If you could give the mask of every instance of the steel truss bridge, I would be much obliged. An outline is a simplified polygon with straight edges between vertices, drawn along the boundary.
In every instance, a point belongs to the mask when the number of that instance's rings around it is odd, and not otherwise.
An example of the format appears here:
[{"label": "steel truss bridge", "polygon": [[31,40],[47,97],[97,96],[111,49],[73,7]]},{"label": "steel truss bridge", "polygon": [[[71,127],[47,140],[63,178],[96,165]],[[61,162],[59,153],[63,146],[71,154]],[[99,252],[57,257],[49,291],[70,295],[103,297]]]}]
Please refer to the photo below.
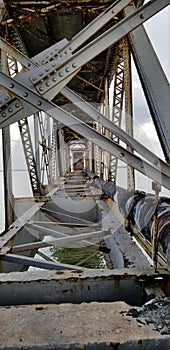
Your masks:
[{"label": "steel truss bridge", "polygon": [[[169,297],[170,293],[169,285],[170,249],[168,245],[170,226],[170,197],[160,200],[159,195],[161,186],[170,191],[170,106],[169,83],[144,26],[145,22],[170,5],[170,0],[151,0],[147,2],[140,0],[66,0],[43,1],[21,0],[0,0],[0,126],[2,130],[3,189],[5,218],[5,228],[0,237],[1,305],[82,303],[87,302],[100,302],[99,310],[103,303],[112,303],[122,300],[131,305],[141,305],[153,297]],[[144,94],[163,154],[164,160],[137,140],[134,135],[134,112],[132,66],[132,57],[135,64]],[[13,194],[11,150],[12,135],[11,126],[15,122],[18,128],[32,192],[32,198],[15,199]],[[145,216],[152,220],[152,233],[145,232],[144,228],[132,221],[132,211],[138,203],[139,195],[135,186],[135,179],[138,172],[152,180],[155,194],[145,200],[149,205],[145,210]],[[134,201],[128,214],[123,216],[117,210],[110,190],[104,191],[104,183],[117,189],[118,174],[119,161],[127,167],[123,191],[133,196]],[[43,252],[42,248],[61,247],[67,246],[79,248],[90,246],[94,253],[74,265],[66,262],[58,262]],[[86,269],[81,266],[84,261],[89,261],[98,251],[102,254],[106,265],[104,269]],[[27,270],[30,266],[45,269],[38,272]],[[3,340],[7,347],[15,344],[19,347],[16,338],[13,343]],[[167,337],[159,335],[165,350]],[[93,336],[88,341],[100,345],[100,341]],[[31,340],[22,344],[31,348],[32,344]],[[77,345],[87,344],[84,339]],[[147,341],[141,329],[141,337]],[[38,345],[46,346],[40,340]],[[41,256],[41,260],[36,257],[35,253]],[[63,339],[62,350],[66,344]],[[152,334],[152,340],[158,338]]]}]

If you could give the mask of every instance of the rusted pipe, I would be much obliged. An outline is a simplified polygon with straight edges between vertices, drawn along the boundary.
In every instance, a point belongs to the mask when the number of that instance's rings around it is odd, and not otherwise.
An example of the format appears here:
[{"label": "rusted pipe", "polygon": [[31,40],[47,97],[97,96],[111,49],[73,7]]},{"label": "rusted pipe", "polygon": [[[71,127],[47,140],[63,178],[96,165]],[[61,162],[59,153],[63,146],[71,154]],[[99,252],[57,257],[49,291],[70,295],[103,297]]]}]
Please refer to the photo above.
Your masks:
[{"label": "rusted pipe", "polygon": [[[155,210],[155,198],[154,194],[150,194],[143,191],[130,191],[115,185],[112,183],[99,178],[98,176],[91,172],[85,170],[84,174],[93,180],[94,184],[98,187],[110,198],[117,203],[118,208],[125,220],[129,221],[134,226],[145,236],[145,238],[151,242],[153,241],[153,252],[154,266],[156,266],[155,258],[156,250],[159,243],[161,247],[166,256],[168,269],[170,272],[170,198],[166,197],[161,197],[157,198],[157,202],[156,213]],[[157,231],[156,234],[155,227]]]}]

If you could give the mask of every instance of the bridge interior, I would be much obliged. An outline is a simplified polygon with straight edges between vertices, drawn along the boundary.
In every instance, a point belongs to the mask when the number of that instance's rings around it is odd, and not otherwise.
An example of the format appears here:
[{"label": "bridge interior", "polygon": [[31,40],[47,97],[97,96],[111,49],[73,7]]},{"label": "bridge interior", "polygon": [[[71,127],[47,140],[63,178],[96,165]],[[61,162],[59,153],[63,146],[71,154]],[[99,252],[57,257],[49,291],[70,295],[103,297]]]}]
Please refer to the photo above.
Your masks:
[{"label": "bridge interior", "polygon": [[[39,347],[43,348],[76,349],[82,347],[88,349],[136,349],[147,346],[168,349],[169,336],[168,317],[163,321],[162,313],[169,309],[170,283],[170,196],[170,125],[169,112],[170,108],[169,83],[143,24],[168,7],[170,1],[116,0],[49,0],[45,1],[21,0],[2,0],[0,5],[0,120],[2,147],[4,211],[5,215],[4,229],[0,236],[0,289],[2,316],[15,336],[8,336],[5,330],[0,343],[1,348]],[[164,158],[149,149],[134,136],[135,117],[134,112],[132,68],[134,62]],[[30,198],[13,198],[13,167],[11,159],[13,136],[11,126],[14,122],[18,130],[31,190]],[[151,195],[135,185],[137,173],[151,180]],[[16,304],[18,309],[18,319],[15,325],[11,326],[10,317],[15,311]],[[154,307],[159,308],[161,318],[155,323]],[[113,323],[113,315],[109,312],[107,328],[106,319],[110,308],[114,311],[118,323]],[[71,328],[65,323],[64,316],[73,323]],[[135,331],[131,341],[128,335],[132,327]],[[32,329],[36,319],[40,329]],[[54,327],[54,309],[58,325]],[[76,322],[81,319],[81,331]],[[120,176],[119,168],[122,164],[123,172]],[[105,325],[98,314],[103,314]],[[84,334],[89,323],[86,340]],[[21,319],[23,323],[23,334],[20,325]],[[146,318],[151,317],[149,326]],[[148,310],[152,316],[145,315]],[[27,323],[28,333],[24,330]],[[136,308],[133,315],[132,306]]]}]

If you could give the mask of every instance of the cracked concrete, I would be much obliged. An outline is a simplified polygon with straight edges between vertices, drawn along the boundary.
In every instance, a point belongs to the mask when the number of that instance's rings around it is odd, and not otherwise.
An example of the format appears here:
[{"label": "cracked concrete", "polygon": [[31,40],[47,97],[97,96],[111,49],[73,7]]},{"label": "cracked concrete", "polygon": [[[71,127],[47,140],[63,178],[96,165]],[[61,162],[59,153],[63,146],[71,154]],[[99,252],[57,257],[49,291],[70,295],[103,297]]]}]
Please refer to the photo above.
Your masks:
[{"label": "cracked concrete", "polygon": [[[137,322],[136,318],[127,315],[131,307],[123,302],[105,303],[91,302],[93,303],[69,304],[57,304],[9,306],[0,308],[0,328],[1,332],[0,343],[0,349],[6,350],[11,349],[82,349],[104,349],[126,349],[134,350],[139,348],[147,350],[151,349],[168,350],[170,343],[170,339],[169,335],[162,335],[154,329],[153,325],[148,325],[143,322]],[[142,310],[138,306],[137,311]]]}]

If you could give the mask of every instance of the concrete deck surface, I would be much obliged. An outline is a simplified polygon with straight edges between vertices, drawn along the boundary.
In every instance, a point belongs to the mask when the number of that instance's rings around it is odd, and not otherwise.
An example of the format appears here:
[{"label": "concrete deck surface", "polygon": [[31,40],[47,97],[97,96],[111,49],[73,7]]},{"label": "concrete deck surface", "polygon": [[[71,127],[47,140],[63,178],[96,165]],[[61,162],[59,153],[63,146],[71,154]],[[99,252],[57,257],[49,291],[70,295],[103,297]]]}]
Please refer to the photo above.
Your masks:
[{"label": "concrete deck surface", "polygon": [[[160,349],[167,350],[170,348],[170,335],[162,335],[154,329],[153,323],[148,325],[142,320],[127,315],[127,313],[132,307],[123,302],[106,303],[92,302],[91,303],[71,304],[57,304],[9,306],[2,306],[0,309],[0,349],[57,349],[88,349],[93,350],[98,349],[103,350],[108,349],[133,350],[137,349],[152,350]],[[141,310],[137,306],[135,310]]]}]

